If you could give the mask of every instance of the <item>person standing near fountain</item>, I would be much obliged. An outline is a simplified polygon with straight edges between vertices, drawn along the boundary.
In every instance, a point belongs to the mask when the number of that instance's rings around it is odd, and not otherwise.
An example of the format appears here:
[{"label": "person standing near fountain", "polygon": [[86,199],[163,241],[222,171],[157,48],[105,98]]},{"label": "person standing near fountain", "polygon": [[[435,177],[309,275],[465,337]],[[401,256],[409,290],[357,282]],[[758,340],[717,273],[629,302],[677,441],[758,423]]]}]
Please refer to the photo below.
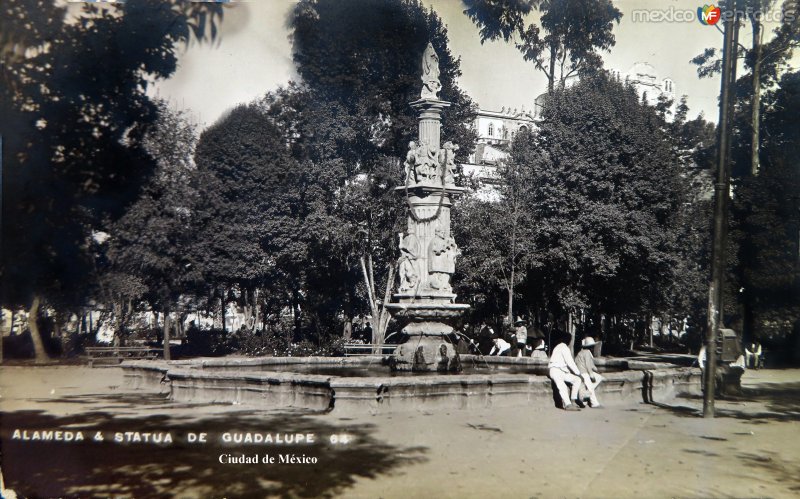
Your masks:
[{"label": "person standing near fountain", "polygon": [[[572,337],[567,333],[562,333],[557,340],[559,344],[554,348],[548,364],[550,378],[555,384],[558,390],[564,410],[571,411],[576,411],[580,410],[578,406],[578,395],[582,382],[580,375],[580,371],[576,364],[569,347],[569,341]],[[566,384],[570,384],[570,390],[568,393]]]},{"label": "person standing near fountain", "polygon": [[515,334],[517,346],[517,357],[523,357],[525,354],[525,350],[528,336],[527,329],[525,325],[525,321],[520,317],[518,317],[515,323],[516,328],[515,330]]}]

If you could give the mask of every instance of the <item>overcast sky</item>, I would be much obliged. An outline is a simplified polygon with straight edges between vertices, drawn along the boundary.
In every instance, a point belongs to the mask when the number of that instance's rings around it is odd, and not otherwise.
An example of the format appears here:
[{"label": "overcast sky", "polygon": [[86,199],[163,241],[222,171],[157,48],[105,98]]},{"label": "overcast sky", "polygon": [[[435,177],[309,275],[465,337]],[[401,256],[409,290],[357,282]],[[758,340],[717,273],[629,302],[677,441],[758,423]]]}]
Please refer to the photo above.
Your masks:
[{"label": "overcast sky", "polygon": [[[213,46],[194,44],[181,52],[179,69],[169,80],[158,82],[151,91],[172,102],[176,107],[189,110],[200,125],[210,125],[228,109],[239,103],[248,102],[296,78],[292,62],[287,17],[295,2],[291,0],[260,0],[234,4],[226,10],[220,38]],[[674,80],[677,95],[689,95],[690,118],[702,111],[708,119],[716,121],[719,78],[698,79],[695,66],[688,61],[707,47],[721,47],[722,35],[714,26],[704,26],[695,19],[688,22],[634,22],[633,10],[641,9],[695,11],[699,4],[686,0],[615,0],[615,5],[624,13],[621,22],[614,30],[617,42],[611,52],[603,55],[607,67],[625,72],[636,62],[645,61],[653,65],[660,79],[670,77]],[[513,46],[504,42],[488,42],[481,45],[477,29],[462,12],[464,8],[460,0],[429,0],[424,3],[432,7],[448,26],[451,51],[461,58],[461,86],[483,109],[498,110],[503,106],[532,108],[534,98],[545,90],[546,80]],[[740,39],[745,46],[750,46],[751,32],[748,24],[740,32]],[[796,55],[794,67],[800,66],[800,56]]]}]

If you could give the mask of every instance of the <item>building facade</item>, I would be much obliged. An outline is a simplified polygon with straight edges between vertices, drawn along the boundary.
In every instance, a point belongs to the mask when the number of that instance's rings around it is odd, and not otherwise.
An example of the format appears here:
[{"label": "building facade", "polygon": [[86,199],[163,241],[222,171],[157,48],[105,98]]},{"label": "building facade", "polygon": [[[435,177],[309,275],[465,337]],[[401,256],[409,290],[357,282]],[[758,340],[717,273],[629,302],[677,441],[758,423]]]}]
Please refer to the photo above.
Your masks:
[{"label": "building facade", "polygon": [[[547,94],[543,93],[535,99],[533,110],[504,108],[498,111],[479,109],[475,119],[477,138],[474,151],[469,157],[467,163],[461,165],[463,174],[478,185],[475,195],[488,200],[496,200],[498,196],[497,187],[499,183],[498,167],[508,158],[510,145],[517,134],[524,130],[533,131],[537,126],[537,122],[541,119],[542,111]],[[674,112],[676,97],[675,83],[668,77],[662,79],[652,65],[646,62],[636,62],[627,72],[611,71],[611,74],[632,86],[643,100],[652,106],[658,105],[660,98],[674,102],[670,110]],[[572,79],[568,86],[575,83],[578,79]]]},{"label": "building facade", "polygon": [[636,62],[626,73],[614,72],[620,79],[632,85],[636,90],[640,97],[652,106],[656,105],[662,97],[667,100],[675,102],[676,94],[674,81],[668,77],[660,79],[656,69],[650,64],[646,62]]}]

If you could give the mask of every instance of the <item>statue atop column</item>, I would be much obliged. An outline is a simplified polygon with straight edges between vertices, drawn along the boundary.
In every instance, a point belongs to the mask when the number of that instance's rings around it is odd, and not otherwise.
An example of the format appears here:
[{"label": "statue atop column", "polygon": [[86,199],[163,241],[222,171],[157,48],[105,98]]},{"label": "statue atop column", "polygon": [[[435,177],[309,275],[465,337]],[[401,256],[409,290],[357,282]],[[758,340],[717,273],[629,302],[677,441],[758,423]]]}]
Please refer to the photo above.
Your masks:
[{"label": "statue atop column", "polygon": [[430,371],[460,371],[458,355],[449,336],[462,326],[464,313],[470,308],[468,304],[457,303],[451,282],[460,251],[451,233],[451,210],[454,198],[464,193],[466,189],[455,185],[456,157],[458,146],[451,141],[443,141],[441,135],[442,112],[452,104],[438,98],[441,88],[439,58],[429,42],[421,59],[422,98],[409,103],[418,112],[418,136],[411,139],[403,156],[404,180],[394,191],[405,198],[408,209],[406,231],[402,234],[399,246],[400,256],[398,263],[399,286],[392,303],[385,304],[405,337],[395,350],[391,363],[393,370]]},{"label": "statue atop column", "polygon": [[439,80],[440,73],[439,68],[439,58],[433,48],[432,44],[429,42],[423,54],[422,63],[422,74],[421,78],[423,83],[421,94],[421,99],[438,99],[438,94],[441,88],[441,84]]}]

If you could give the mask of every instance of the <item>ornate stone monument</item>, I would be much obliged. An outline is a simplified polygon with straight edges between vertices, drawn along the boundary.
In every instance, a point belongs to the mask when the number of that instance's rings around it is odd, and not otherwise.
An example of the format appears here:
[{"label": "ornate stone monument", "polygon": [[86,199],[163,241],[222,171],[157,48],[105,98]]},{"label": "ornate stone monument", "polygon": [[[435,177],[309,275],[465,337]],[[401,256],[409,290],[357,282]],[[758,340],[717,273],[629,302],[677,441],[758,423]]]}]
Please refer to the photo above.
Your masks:
[{"label": "ornate stone monument", "polygon": [[422,90],[420,99],[410,104],[419,112],[419,140],[410,142],[404,165],[404,185],[396,189],[406,198],[408,206],[407,231],[401,236],[399,272],[400,284],[393,303],[386,305],[409,339],[396,348],[393,367],[397,370],[426,371],[430,370],[447,371],[461,370],[457,355],[448,335],[454,331],[469,305],[456,303],[450,282],[460,250],[451,235],[451,200],[466,190],[454,185],[455,155],[458,147],[450,142],[440,143],[441,112],[451,104],[438,99],[440,89],[438,56],[429,42],[422,59]]}]

